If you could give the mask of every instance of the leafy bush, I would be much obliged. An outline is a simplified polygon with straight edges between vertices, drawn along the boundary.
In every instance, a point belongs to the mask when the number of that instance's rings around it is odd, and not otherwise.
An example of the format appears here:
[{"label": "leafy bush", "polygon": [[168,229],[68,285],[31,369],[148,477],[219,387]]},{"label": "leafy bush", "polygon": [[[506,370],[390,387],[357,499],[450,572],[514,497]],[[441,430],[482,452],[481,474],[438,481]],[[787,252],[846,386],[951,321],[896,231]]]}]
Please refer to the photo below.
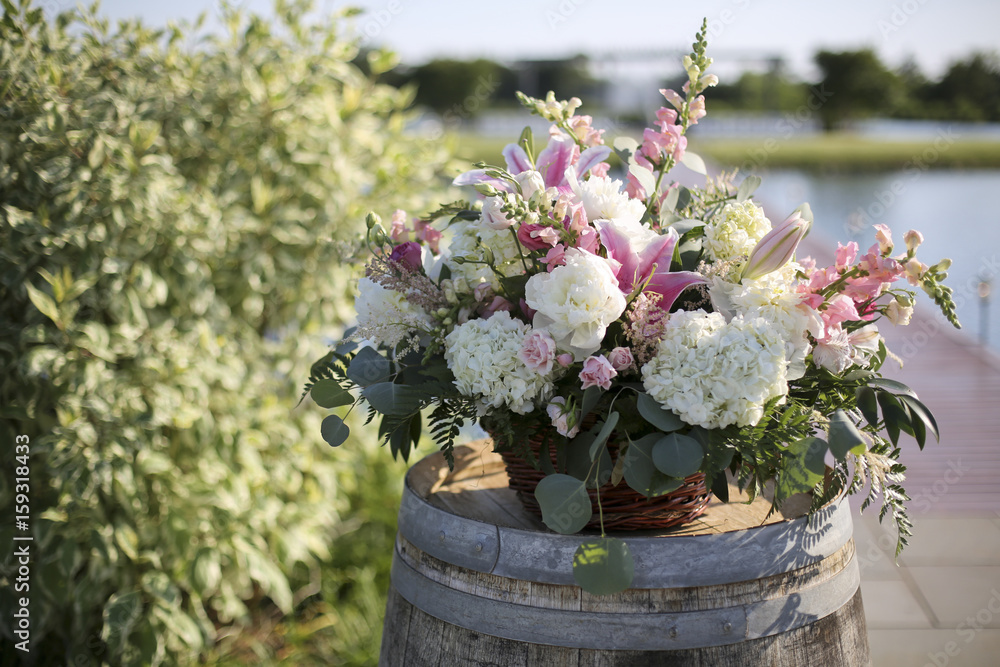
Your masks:
[{"label": "leafy bush", "polygon": [[[294,409],[309,362],[323,352],[324,326],[350,315],[348,295],[355,269],[345,261],[366,213],[388,199],[422,209],[441,196],[433,185],[446,157],[438,149],[405,134],[411,95],[376,83],[350,64],[357,47],[342,36],[343,20],[307,27],[307,3],[277,3],[280,26],[257,16],[228,15],[229,36],[191,41],[191,27],[156,33],[136,24],[121,24],[114,32],[91,14],[64,14],[51,24],[25,1],[19,9],[6,0],[0,35],[0,438],[8,452],[19,433],[31,438],[31,656],[13,650],[10,623],[2,624],[4,665],[25,657],[38,664],[155,664],[193,661],[224,634],[259,621],[253,610],[271,605],[285,615],[317,588],[306,585],[322,561],[349,577],[351,564],[329,550],[335,534],[351,531],[340,515],[359,500],[352,469],[369,464],[367,456],[335,457],[318,441],[320,410]],[[12,618],[15,561],[7,556],[0,568],[0,615]],[[12,507],[14,473],[6,456],[0,486],[0,505]],[[382,513],[395,511],[392,492],[373,488],[365,491]],[[348,581],[324,583],[326,597],[351,594]],[[390,63],[383,53],[370,57],[376,75]],[[10,522],[2,522],[0,542],[13,545]]]}]

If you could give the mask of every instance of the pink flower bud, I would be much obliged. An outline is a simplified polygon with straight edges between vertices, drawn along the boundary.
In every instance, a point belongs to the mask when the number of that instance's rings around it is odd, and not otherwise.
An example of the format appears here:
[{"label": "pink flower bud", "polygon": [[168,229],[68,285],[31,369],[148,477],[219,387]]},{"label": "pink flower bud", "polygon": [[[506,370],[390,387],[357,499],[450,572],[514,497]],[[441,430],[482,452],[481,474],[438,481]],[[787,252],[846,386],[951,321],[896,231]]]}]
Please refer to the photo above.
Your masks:
[{"label": "pink flower bud", "polygon": [[876,237],[879,247],[879,252],[883,255],[888,255],[893,250],[893,243],[891,237],[891,230],[886,225],[878,224],[874,226],[876,233]]},{"label": "pink flower bud", "polygon": [[746,265],[742,271],[741,279],[755,279],[768,274],[783,267],[792,257],[800,241],[806,236],[812,224],[801,216],[797,210],[787,219],[762,238],[751,252]]},{"label": "pink flower bud", "polygon": [[572,364],[574,360],[573,355],[568,353],[564,353],[557,356],[556,360],[560,365],[561,367],[566,368]]},{"label": "pink flower bud", "polygon": [[904,236],[904,241],[908,251],[913,252],[921,245],[924,239],[921,233],[915,230],[909,230]]}]

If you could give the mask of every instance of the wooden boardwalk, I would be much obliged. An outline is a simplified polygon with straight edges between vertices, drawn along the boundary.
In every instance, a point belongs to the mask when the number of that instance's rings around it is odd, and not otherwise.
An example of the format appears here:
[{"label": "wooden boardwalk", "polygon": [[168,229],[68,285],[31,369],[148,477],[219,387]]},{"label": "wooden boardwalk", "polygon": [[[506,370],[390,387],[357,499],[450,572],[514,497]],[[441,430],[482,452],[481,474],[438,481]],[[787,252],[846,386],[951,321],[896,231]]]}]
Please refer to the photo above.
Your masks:
[{"label": "wooden boardwalk", "polygon": [[[901,434],[902,461],[907,467],[906,489],[912,500],[909,506],[911,518],[934,515],[972,515],[1000,517],[1000,357],[977,342],[974,333],[978,322],[964,322],[965,330],[957,331],[926,299],[918,299],[913,319],[908,326],[898,327],[883,318],[878,324],[890,351],[902,359],[903,367],[888,359],[882,369],[883,376],[908,384],[933,412],[941,433],[940,444],[930,436],[924,450],[920,451],[912,437]],[[811,253],[821,265],[832,264],[835,242],[810,236],[797,254],[804,256]]]},{"label": "wooden boardwalk", "polygon": [[954,330],[943,318],[933,316],[928,307],[918,306],[917,315],[908,327],[896,327],[884,320],[880,325],[890,350],[904,359],[904,367],[900,369],[888,360],[883,367],[883,374],[911,386],[935,415],[941,432],[941,443],[930,441],[921,453],[912,438],[903,435],[903,462],[908,468],[906,488],[912,499],[911,512],[915,514],[988,514],[1000,516],[1000,359],[975,341],[972,335]]}]

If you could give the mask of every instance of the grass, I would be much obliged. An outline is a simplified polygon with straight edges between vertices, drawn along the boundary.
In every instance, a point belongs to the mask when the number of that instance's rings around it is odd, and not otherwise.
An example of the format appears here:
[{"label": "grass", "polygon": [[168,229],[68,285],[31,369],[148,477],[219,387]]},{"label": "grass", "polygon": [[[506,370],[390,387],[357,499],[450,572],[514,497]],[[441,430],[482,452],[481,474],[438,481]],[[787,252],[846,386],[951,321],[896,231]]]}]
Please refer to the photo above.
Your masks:
[{"label": "grass", "polygon": [[[1000,141],[981,141],[934,139],[923,141],[879,141],[847,133],[835,133],[822,135],[784,139],[763,137],[754,139],[692,140],[689,148],[720,167],[793,168],[817,171],[885,171],[935,168],[1000,168]],[[458,157],[471,162],[482,161],[492,164],[503,164],[501,150],[508,140],[456,133],[448,138]]]}]

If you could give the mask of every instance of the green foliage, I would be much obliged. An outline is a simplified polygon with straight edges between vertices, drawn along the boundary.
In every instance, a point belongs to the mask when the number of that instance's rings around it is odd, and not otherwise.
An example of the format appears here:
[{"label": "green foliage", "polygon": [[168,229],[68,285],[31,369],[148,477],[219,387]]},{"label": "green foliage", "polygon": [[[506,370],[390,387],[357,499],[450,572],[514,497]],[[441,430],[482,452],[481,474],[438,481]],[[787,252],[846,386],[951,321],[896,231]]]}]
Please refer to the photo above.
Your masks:
[{"label": "green foliage", "polygon": [[856,51],[835,52],[821,51],[816,54],[815,60],[822,73],[819,85],[829,97],[819,109],[818,113],[826,130],[863,117],[873,115],[889,115],[902,103],[905,92],[903,82],[896,73],[889,71],[870,48]]},{"label": "green foliage", "polygon": [[[161,664],[193,661],[222,636],[302,608],[319,591],[329,607],[312,613],[342,634],[338,650],[370,652],[377,643],[380,608],[350,613],[353,598],[371,599],[363,586],[385,585],[391,537],[357,544],[360,526],[340,521],[351,506],[367,503],[391,525],[396,502],[368,458],[374,437],[336,460],[318,440],[320,414],[295,407],[302,370],[322,352],[322,326],[336,326],[352,315],[347,296],[354,271],[347,263],[366,211],[387,200],[421,209],[441,195],[431,187],[446,157],[438,149],[404,134],[410,95],[374,82],[350,64],[357,48],[339,37],[339,21],[305,27],[306,3],[278,3],[279,26],[258,16],[227,15],[229,34],[190,45],[182,27],[160,34],[130,23],[113,30],[90,14],[69,14],[48,25],[39,10],[6,8],[0,28],[0,364],[0,442],[11,443],[17,433],[31,436],[31,520],[38,557],[31,577],[32,655],[40,664]],[[11,617],[10,559],[0,569],[0,612]],[[10,507],[12,474],[3,470],[0,503]],[[310,585],[324,561],[336,582]],[[325,402],[340,405],[342,396],[328,390]],[[3,648],[3,664],[14,663],[13,649]],[[351,479],[364,469],[364,488]],[[9,527],[0,536],[11,545]]]}]

